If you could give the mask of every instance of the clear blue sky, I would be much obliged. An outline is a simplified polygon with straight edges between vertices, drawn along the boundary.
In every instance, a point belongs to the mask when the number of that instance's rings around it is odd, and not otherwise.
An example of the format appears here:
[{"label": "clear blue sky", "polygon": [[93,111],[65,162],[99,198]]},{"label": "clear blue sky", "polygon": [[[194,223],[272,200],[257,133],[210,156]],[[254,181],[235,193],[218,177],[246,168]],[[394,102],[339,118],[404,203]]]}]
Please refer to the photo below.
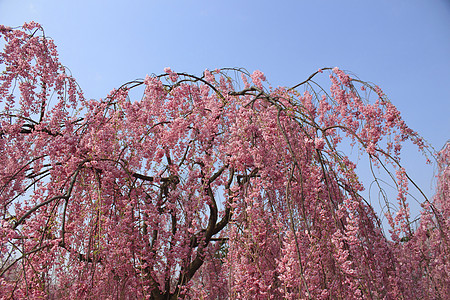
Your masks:
[{"label": "clear blue sky", "polygon": [[[43,25],[47,36],[52,37],[58,46],[61,62],[69,68],[85,92],[86,98],[102,98],[112,89],[127,81],[143,77],[147,74],[163,72],[164,67],[170,66],[173,70],[200,74],[205,68],[232,67],[244,67],[250,71],[258,69],[264,72],[272,85],[292,85],[303,80],[320,67],[340,67],[381,86],[392,101],[400,110],[407,123],[439,150],[450,137],[450,0],[379,0],[375,1],[355,0],[240,1],[232,0],[223,1],[205,0],[140,1],[134,0],[111,1],[81,0],[76,1],[54,0],[0,0],[0,23],[15,27],[33,19]],[[423,167],[424,161],[407,156],[405,160],[413,176],[429,190],[433,169]]]}]

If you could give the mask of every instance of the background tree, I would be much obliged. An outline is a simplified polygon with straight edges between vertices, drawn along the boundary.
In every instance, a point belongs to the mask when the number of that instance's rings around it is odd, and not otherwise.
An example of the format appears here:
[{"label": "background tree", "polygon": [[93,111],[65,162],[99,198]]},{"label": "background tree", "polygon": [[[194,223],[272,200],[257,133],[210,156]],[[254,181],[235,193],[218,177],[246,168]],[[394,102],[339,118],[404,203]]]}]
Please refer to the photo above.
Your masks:
[{"label": "background tree", "polygon": [[[449,271],[448,145],[439,154],[439,181],[436,195],[431,201],[422,193],[422,213],[417,229],[413,227],[408,205],[408,186],[413,182],[400,163],[400,153],[403,142],[410,140],[430,158],[435,155],[417,134],[407,127],[397,110],[378,87],[352,77],[337,68],[323,68],[295,87],[269,87],[263,73],[234,69],[207,70],[200,76],[174,72],[167,67],[165,73],[130,82],[113,91],[103,100],[86,100],[75,81],[59,62],[54,42],[45,36],[39,24],[29,22],[22,29],[0,28],[5,44],[1,57],[0,98],[3,106],[0,116],[0,193],[1,297],[6,298],[61,298],[174,299],[178,298],[207,299],[262,299],[443,298],[450,297]],[[397,190],[395,208],[386,212],[391,236],[386,236],[379,217],[361,193],[365,188],[355,172],[356,163],[338,149],[347,140],[359,153],[368,155],[371,168],[379,168],[389,174]],[[321,88],[314,79],[324,72],[330,75],[330,89]],[[130,99],[129,91],[143,87],[142,99]],[[374,182],[382,188],[374,172]]]}]

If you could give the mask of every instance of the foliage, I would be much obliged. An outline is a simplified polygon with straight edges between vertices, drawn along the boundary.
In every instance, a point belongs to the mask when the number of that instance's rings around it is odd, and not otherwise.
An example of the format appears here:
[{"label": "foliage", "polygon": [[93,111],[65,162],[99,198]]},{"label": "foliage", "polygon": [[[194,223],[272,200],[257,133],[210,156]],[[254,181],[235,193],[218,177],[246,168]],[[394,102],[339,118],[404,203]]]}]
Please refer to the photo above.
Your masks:
[{"label": "foliage", "polygon": [[[103,100],[86,100],[76,82],[59,62],[54,42],[45,36],[39,24],[31,22],[18,29],[0,26],[5,45],[0,60],[3,70],[0,76],[0,158],[0,245],[1,249],[0,296],[5,299],[21,298],[116,299],[227,299],[363,299],[425,299],[450,298],[449,263],[449,145],[438,156],[440,171],[436,196],[430,201],[423,194],[421,218],[416,230],[412,225],[408,204],[408,187],[412,181],[399,162],[403,142],[410,140],[428,156],[434,155],[418,135],[407,127],[396,108],[377,87],[353,77],[336,68],[323,68],[293,88],[270,87],[261,72],[248,73],[240,69],[207,70],[200,76],[174,72],[167,67],[164,74],[130,82],[113,91]],[[397,190],[396,209],[386,211],[391,236],[385,236],[380,218],[362,195],[364,187],[355,171],[356,163],[338,149],[349,141],[360,154],[367,154],[371,166],[390,173]],[[329,73],[330,89],[321,88],[314,79]],[[130,90],[143,88],[143,98],[134,102],[129,96]],[[374,184],[382,185],[375,176]]]}]

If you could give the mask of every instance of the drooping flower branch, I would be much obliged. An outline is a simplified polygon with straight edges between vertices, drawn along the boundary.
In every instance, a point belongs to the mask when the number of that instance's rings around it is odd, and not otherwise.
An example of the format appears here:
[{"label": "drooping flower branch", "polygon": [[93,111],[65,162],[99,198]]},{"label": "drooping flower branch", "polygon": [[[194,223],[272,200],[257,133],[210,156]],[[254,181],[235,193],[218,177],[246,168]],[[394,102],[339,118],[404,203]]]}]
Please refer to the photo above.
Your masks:
[{"label": "drooping flower branch", "polygon": [[[200,76],[165,69],[164,74],[130,82],[112,91],[104,100],[85,100],[79,87],[59,61],[53,41],[45,36],[39,24],[30,23],[19,29],[0,27],[6,45],[0,55],[2,70],[0,77],[0,196],[1,298],[60,298],[241,299],[256,298],[260,299],[443,298],[449,297],[448,254],[448,146],[439,155],[440,169],[437,195],[432,199],[423,198],[420,224],[416,230],[410,224],[408,190],[412,180],[400,163],[401,145],[409,139],[432,158],[433,153],[419,135],[407,127],[397,110],[378,87],[354,78],[337,68],[323,68],[292,88],[269,86],[263,73],[257,70],[251,74],[242,69],[207,70]],[[387,212],[391,235],[386,237],[379,216],[362,195],[364,184],[355,172],[356,164],[340,150],[347,142],[368,157],[372,167],[388,171],[397,190],[397,210]],[[315,78],[329,73],[330,89],[317,86]],[[130,99],[129,91],[142,88],[143,99]]]}]

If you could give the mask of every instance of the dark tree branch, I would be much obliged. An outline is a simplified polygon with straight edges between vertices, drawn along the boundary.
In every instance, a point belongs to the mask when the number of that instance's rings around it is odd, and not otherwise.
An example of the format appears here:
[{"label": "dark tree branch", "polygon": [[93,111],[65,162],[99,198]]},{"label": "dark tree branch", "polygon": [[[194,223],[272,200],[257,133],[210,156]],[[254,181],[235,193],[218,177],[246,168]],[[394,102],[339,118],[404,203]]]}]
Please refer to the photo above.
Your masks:
[{"label": "dark tree branch", "polygon": [[18,221],[14,224],[13,229],[16,229],[19,225],[23,223],[25,219],[38,209],[43,206],[54,201],[54,200],[63,199],[67,200],[69,199],[72,192],[72,190],[75,184],[76,179],[79,173],[81,166],[80,164],[80,166],[75,172],[73,176],[68,190],[65,195],[61,195],[55,196],[35,206],[24,214]]}]

